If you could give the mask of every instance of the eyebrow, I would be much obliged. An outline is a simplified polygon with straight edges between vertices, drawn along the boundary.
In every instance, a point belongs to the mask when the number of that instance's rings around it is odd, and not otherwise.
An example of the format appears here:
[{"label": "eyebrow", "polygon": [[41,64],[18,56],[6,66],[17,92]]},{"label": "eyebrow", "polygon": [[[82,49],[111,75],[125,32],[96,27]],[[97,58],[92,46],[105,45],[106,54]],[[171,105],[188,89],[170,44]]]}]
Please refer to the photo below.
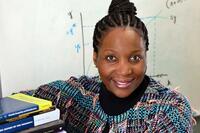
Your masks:
[{"label": "eyebrow", "polygon": [[[142,52],[146,50],[144,49],[137,49],[132,51],[130,52],[133,53]],[[119,52],[112,49],[106,49],[103,51],[108,52]]]}]

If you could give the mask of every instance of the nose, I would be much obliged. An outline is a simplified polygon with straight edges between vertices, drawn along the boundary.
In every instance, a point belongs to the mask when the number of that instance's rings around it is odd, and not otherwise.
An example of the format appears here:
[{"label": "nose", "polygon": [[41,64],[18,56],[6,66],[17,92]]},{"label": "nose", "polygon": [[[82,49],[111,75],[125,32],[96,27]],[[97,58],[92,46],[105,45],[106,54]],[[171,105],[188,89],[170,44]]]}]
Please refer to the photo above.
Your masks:
[{"label": "nose", "polygon": [[118,66],[117,73],[123,76],[129,75],[133,73],[133,68],[131,64],[129,64],[131,63],[125,60],[123,60],[119,62]]}]

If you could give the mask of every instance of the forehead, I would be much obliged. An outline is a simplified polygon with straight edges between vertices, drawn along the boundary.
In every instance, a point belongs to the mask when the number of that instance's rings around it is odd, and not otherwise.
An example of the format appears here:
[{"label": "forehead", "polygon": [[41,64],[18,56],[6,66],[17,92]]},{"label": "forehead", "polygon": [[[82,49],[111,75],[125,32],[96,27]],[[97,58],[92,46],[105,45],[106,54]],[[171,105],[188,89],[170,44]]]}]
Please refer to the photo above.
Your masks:
[{"label": "forehead", "polygon": [[117,46],[121,48],[131,48],[135,47],[134,48],[138,47],[139,48],[143,48],[141,49],[145,48],[143,40],[141,36],[134,28],[128,27],[116,27],[118,28],[113,28],[109,30],[106,34],[105,33],[103,38],[102,38],[100,46],[101,48],[112,47],[114,46],[115,47]]}]

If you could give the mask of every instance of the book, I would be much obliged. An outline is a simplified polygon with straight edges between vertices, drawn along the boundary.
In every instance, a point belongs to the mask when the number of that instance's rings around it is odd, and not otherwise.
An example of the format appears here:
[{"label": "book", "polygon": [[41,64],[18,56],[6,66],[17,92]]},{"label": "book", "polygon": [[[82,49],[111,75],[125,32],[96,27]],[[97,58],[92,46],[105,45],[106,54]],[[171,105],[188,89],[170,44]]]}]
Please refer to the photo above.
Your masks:
[{"label": "book", "polygon": [[1,98],[0,99],[0,122],[12,118],[16,117],[23,114],[33,112],[39,110],[44,110],[49,108],[52,107],[52,102],[47,100],[42,99],[27,95],[20,93],[18,93],[7,97]]},{"label": "book", "polygon": [[21,100],[22,101],[31,103],[36,104],[39,106],[39,110],[43,110],[47,109],[52,106],[52,102],[48,100],[43,99],[35,97],[21,93],[16,93],[18,94],[10,95],[9,97],[14,99]]},{"label": "book", "polygon": [[3,124],[0,125],[0,133],[2,132],[4,133],[8,133],[17,132],[30,128],[37,126],[60,119],[60,110],[56,108],[57,109],[48,112],[32,116],[26,118],[11,122]]},{"label": "book", "polygon": [[53,106],[49,108],[44,110],[39,110],[27,113],[19,115],[19,116],[7,119],[4,121],[0,121],[0,124],[2,124],[15,121],[25,118],[36,115],[51,111],[57,109],[55,108],[57,107]]},{"label": "book", "polygon": [[42,125],[31,128],[18,132],[19,133],[53,133],[63,131],[65,126],[65,122],[64,121],[59,119],[60,120],[58,120],[44,124],[42,124]]}]

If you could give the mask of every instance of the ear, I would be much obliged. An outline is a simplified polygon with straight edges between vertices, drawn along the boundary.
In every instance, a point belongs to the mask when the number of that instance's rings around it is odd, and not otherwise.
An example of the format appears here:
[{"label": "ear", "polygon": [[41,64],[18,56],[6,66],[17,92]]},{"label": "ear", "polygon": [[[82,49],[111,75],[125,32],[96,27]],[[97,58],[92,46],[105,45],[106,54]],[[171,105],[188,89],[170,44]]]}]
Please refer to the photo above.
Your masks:
[{"label": "ear", "polygon": [[145,74],[147,70],[147,53],[145,51]]},{"label": "ear", "polygon": [[97,65],[97,55],[98,57],[97,52],[93,52],[93,61],[95,65],[96,67]]}]

